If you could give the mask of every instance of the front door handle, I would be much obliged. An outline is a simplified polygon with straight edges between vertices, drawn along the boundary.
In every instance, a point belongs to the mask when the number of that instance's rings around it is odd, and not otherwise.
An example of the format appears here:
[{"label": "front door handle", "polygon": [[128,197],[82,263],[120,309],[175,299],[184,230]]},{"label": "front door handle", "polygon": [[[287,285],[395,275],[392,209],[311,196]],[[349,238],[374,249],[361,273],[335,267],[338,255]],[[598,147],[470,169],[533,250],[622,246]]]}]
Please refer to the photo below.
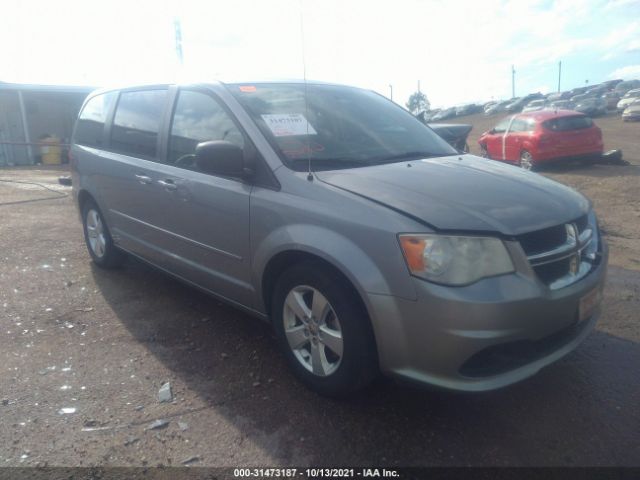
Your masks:
[{"label": "front door handle", "polygon": [[152,179],[148,176],[140,174],[136,174],[135,177],[141,184],[150,184],[152,181]]},{"label": "front door handle", "polygon": [[166,190],[173,191],[177,190],[177,186],[174,182],[174,181],[170,179],[165,179],[167,180],[158,180],[158,183],[166,189]]}]

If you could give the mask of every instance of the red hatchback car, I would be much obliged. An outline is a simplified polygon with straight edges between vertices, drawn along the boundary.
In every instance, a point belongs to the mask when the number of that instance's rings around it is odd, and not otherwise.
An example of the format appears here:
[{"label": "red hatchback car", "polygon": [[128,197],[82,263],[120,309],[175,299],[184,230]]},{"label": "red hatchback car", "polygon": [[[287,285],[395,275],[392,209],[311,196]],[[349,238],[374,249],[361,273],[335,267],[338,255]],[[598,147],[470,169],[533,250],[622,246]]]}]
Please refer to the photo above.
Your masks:
[{"label": "red hatchback car", "polygon": [[502,120],[491,130],[482,134],[479,143],[484,157],[511,163],[529,169],[552,161],[573,160],[591,161],[601,156],[603,152],[602,132],[592,121],[590,117],[574,111],[562,110],[544,110],[513,115]]}]

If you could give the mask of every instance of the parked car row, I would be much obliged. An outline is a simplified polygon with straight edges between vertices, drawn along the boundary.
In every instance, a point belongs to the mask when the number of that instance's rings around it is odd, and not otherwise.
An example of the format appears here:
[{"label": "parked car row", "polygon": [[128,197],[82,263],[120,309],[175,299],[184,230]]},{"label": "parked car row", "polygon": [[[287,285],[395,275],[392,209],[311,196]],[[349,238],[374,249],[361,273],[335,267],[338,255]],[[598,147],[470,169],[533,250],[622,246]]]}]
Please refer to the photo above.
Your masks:
[{"label": "parked car row", "polygon": [[[590,86],[578,87],[570,90],[545,94],[538,92],[506,100],[495,100],[480,104],[472,103],[454,107],[431,110],[420,115],[423,123],[436,122],[482,112],[488,116],[504,113],[525,113],[546,110],[573,110],[594,117],[606,114],[610,111],[617,110],[625,121],[638,119],[638,107],[636,103],[640,101],[640,80],[633,80],[625,81],[617,79]],[[627,112],[627,107],[633,107]]]},{"label": "parked car row", "polygon": [[[609,110],[616,110],[620,113],[624,113],[627,108],[640,100],[640,80],[623,81],[616,80],[590,87],[581,87],[562,92],[556,92],[545,95],[535,93],[505,101],[486,103],[484,110],[486,116],[504,112],[513,113],[521,112],[525,113],[547,109],[554,110],[560,109],[577,111],[593,117],[606,114]],[[626,120],[636,118],[637,104],[622,118]]]}]

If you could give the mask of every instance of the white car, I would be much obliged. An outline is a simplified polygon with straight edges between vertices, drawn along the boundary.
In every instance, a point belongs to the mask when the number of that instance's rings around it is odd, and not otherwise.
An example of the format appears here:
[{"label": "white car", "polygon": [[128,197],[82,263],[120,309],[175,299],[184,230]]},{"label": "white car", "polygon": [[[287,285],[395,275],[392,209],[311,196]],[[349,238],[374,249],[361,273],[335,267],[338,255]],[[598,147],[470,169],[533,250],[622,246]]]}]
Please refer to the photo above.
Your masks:
[{"label": "white car", "polygon": [[617,111],[623,111],[631,104],[636,100],[640,98],[640,88],[636,88],[638,89],[629,90],[622,98],[617,105]]},{"label": "white car", "polygon": [[623,121],[636,121],[640,120],[640,98],[638,98],[627,106],[623,112],[622,117]]},{"label": "white car", "polygon": [[530,102],[524,107],[522,111],[523,113],[537,111],[544,109],[547,100],[541,99],[538,100],[534,100]]}]

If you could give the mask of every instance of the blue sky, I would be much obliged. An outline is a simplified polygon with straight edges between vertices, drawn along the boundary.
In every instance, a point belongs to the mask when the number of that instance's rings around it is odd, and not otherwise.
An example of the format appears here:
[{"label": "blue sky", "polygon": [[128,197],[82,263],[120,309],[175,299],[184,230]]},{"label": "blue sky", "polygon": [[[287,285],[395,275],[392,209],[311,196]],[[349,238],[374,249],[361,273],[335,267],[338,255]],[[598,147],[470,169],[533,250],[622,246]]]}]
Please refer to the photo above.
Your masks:
[{"label": "blue sky", "polygon": [[[87,0],[29,1],[12,0],[3,2],[3,14],[0,20],[0,80],[33,83],[108,85],[128,83],[187,81],[217,79],[302,78],[303,43],[307,78],[351,84],[373,89],[388,96],[393,84],[394,100],[402,104],[419,83],[434,106],[446,106],[476,101],[511,97],[511,64],[516,67],[516,95],[557,89],[557,61],[563,60],[563,90],[616,78],[640,78],[640,0],[493,0],[471,1],[419,0],[331,0],[157,1],[114,0],[110,2]],[[173,19],[180,18],[183,31],[184,65],[180,65],[175,56]]]}]

